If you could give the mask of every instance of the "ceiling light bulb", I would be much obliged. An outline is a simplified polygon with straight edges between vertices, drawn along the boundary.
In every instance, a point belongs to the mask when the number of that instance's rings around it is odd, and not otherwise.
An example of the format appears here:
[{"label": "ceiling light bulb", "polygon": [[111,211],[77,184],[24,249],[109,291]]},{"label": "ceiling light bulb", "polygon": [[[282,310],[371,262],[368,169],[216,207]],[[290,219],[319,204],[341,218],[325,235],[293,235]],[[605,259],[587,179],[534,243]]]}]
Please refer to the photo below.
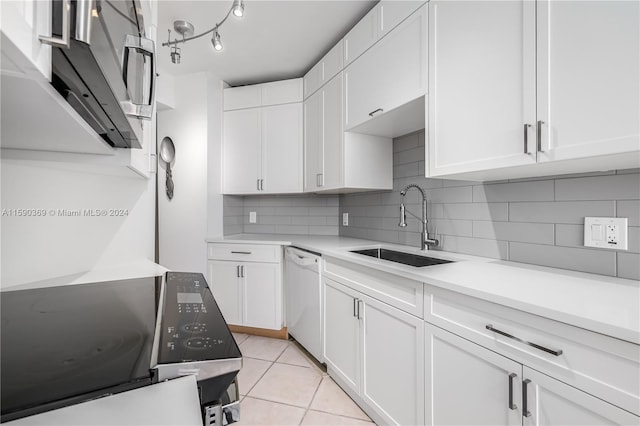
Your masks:
[{"label": "ceiling light bulb", "polygon": [[243,0],[234,0],[233,4],[232,9],[234,16],[238,17],[242,17],[244,13],[244,7]]},{"label": "ceiling light bulb", "polygon": [[221,51],[223,48],[223,46],[221,42],[220,35],[216,30],[214,33],[214,35],[211,41],[214,49],[217,51]]}]

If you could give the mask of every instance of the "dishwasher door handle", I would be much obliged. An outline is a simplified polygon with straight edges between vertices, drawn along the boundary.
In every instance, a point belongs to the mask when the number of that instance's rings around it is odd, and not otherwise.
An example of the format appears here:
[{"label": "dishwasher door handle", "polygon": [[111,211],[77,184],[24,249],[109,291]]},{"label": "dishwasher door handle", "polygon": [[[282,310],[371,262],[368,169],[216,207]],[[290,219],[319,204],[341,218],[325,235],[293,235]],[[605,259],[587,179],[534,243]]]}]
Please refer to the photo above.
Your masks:
[{"label": "dishwasher door handle", "polygon": [[287,258],[291,260],[298,265],[303,266],[308,266],[317,263],[317,257],[311,257],[301,256],[297,254],[298,252],[290,249],[286,249],[285,253]]}]

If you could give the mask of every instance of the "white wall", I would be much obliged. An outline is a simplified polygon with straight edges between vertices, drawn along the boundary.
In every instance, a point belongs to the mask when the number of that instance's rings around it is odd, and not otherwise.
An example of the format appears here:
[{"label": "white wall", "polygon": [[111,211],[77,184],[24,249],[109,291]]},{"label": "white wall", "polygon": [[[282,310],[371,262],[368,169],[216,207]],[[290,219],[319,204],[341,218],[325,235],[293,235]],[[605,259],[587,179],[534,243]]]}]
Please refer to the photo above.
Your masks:
[{"label": "white wall", "polygon": [[[209,73],[199,73],[175,78],[175,110],[160,111],[158,115],[158,144],[166,135],[172,138],[177,153],[171,168],[175,187],[173,200],[169,200],[165,192],[165,180],[166,166],[161,160],[158,167],[159,171],[159,261],[163,266],[175,270],[206,273],[207,265],[207,258],[205,238],[210,235],[222,235],[222,196],[220,195],[219,170],[215,165],[220,163],[221,127],[221,93],[222,82]],[[212,161],[213,167],[207,168],[208,161]],[[211,209],[212,219],[207,213]],[[209,184],[213,188],[209,192]]]},{"label": "white wall", "polygon": [[25,283],[80,273],[96,268],[114,266],[154,257],[154,212],[155,178],[147,180],[132,175],[128,177],[69,170],[62,165],[41,166],[19,161],[1,160],[1,209],[69,209],[122,209],[128,211],[128,215],[121,217],[64,217],[48,214],[44,217],[22,217],[3,215],[0,222],[1,234],[0,286],[4,288]]}]

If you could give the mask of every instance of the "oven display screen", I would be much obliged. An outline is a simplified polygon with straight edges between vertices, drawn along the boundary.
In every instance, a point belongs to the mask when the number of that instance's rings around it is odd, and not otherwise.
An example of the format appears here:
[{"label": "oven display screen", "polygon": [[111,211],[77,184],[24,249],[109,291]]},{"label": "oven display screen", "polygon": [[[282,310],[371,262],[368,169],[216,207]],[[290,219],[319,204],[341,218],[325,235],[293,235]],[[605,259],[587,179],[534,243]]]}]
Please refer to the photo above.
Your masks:
[{"label": "oven display screen", "polygon": [[202,304],[203,300],[200,293],[186,293],[178,292],[177,295],[177,303],[181,304],[182,303]]}]

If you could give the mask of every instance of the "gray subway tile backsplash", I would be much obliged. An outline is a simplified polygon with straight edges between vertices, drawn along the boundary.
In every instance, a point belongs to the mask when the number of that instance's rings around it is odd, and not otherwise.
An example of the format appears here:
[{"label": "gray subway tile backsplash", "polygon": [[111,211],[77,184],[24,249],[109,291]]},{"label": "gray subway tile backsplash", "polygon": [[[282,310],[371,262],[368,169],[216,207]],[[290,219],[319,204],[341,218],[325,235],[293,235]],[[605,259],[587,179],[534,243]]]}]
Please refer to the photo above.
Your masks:
[{"label": "gray subway tile backsplash", "polygon": [[[407,215],[407,228],[396,227],[399,217],[398,209],[402,198],[398,192],[408,184],[416,183],[426,190],[428,198],[429,233],[436,231],[443,250],[614,276],[637,276],[632,260],[638,270],[638,259],[635,251],[640,244],[640,225],[640,170],[590,173],[520,179],[486,183],[425,178],[420,166],[424,145],[424,131],[394,139],[394,180],[394,190],[361,195],[349,194],[340,196],[340,213],[347,212],[350,216],[349,227],[340,226],[340,235],[373,239],[383,242],[420,246],[420,223]],[[583,247],[584,216],[629,217],[629,253]],[[421,199],[417,191],[411,190],[404,199],[407,209],[419,215]],[[414,170],[414,175],[409,175],[409,170]],[[379,204],[374,205],[378,196]]]},{"label": "gray subway tile backsplash", "polygon": [[[393,139],[394,171],[393,190],[340,195],[224,196],[224,233],[271,233],[325,235],[340,235],[419,247],[421,223],[407,214],[407,228],[399,228],[399,205],[403,200],[408,210],[419,216],[421,212],[421,198],[418,191],[410,190],[404,198],[398,193],[408,184],[415,183],[425,189],[428,197],[429,233],[437,233],[442,250],[493,258],[640,280],[640,170],[634,170],[531,178],[487,183],[424,178],[424,130]],[[585,216],[629,218],[629,251],[618,251],[583,247],[583,225]],[[249,211],[257,211],[257,224],[249,224]],[[342,213],[349,213],[349,227],[342,226]]]}]

